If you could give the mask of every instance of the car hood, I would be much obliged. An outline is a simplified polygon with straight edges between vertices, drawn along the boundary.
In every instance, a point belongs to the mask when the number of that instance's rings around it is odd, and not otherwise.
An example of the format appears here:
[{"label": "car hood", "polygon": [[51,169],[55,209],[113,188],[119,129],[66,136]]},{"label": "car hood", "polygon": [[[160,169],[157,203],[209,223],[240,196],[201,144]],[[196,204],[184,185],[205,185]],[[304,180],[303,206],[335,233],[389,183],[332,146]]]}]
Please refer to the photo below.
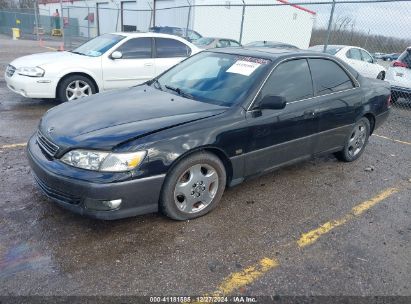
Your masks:
[{"label": "car hood", "polygon": [[52,64],[57,63],[61,64],[63,62],[71,62],[80,58],[90,59],[91,57],[80,55],[65,51],[61,52],[48,52],[36,54],[25,56],[18,58],[11,62],[11,66],[12,65],[17,68],[23,67],[27,67],[42,66],[48,64]]},{"label": "car hood", "polygon": [[40,131],[63,149],[70,148],[110,149],[124,142],[179,125],[216,115],[225,112],[228,108],[181,97],[167,92],[161,91],[146,85],[98,94],[85,98],[65,103],[50,110],[44,115],[40,123]]}]

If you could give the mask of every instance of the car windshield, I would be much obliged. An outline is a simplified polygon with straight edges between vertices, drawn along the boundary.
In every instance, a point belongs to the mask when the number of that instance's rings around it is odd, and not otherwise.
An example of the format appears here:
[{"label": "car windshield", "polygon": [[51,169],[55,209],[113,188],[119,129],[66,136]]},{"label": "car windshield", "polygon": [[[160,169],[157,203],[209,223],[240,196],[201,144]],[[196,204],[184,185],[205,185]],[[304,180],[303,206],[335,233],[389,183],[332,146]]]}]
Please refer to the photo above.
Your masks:
[{"label": "car windshield", "polygon": [[204,37],[200,38],[197,40],[195,42],[196,45],[208,45],[212,43],[214,39],[212,38],[207,38]]},{"label": "car windshield", "polygon": [[242,103],[248,95],[250,90],[255,84],[260,82],[262,77],[267,73],[271,61],[263,58],[249,57],[231,54],[208,52],[202,52],[188,59],[174,67],[164,74],[152,81],[151,85],[161,90],[166,90],[174,94],[200,101],[228,107]]},{"label": "car windshield", "polygon": [[[325,53],[332,55],[334,55],[338,52],[344,47],[341,46],[327,46]],[[324,45],[318,45],[314,46],[307,49],[318,52],[323,52],[324,48]]]},{"label": "car windshield", "polygon": [[110,49],[120,41],[126,37],[121,35],[109,34],[104,34],[106,35],[99,36],[83,44],[77,48],[71,51],[71,52],[92,57],[96,57],[100,56]]}]

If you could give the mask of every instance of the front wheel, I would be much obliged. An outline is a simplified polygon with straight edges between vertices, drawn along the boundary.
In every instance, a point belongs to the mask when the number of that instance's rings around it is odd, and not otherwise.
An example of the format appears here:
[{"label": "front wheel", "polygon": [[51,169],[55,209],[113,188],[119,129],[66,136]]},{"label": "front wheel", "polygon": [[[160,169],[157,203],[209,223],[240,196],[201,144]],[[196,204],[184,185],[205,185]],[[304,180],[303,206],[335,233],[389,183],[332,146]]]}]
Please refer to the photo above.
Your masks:
[{"label": "front wheel", "polygon": [[340,160],[347,162],[353,161],[359,158],[364,151],[369,139],[370,133],[370,123],[367,118],[363,117],[355,124],[349,136],[346,141],[344,148],[342,151],[336,153],[336,157]]},{"label": "front wheel", "polygon": [[62,80],[58,87],[57,93],[57,97],[59,101],[64,102],[73,100],[89,96],[96,93],[96,88],[92,81],[88,78],[84,76],[80,75],[72,75],[67,77]]},{"label": "front wheel", "polygon": [[226,173],[224,165],[218,157],[213,154],[206,152],[199,152],[188,156],[180,161],[168,174],[164,183],[160,199],[160,208],[163,213],[169,217],[176,220],[187,220],[199,217],[209,212],[215,207],[222,197],[226,184]]}]

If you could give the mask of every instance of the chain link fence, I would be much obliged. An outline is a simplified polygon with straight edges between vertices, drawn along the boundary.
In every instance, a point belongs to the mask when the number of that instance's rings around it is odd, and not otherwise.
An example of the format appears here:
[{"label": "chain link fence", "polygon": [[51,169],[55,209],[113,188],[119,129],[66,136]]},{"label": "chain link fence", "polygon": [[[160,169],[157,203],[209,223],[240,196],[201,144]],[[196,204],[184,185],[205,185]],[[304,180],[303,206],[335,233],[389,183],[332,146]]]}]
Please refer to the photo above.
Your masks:
[{"label": "chain link fence", "polygon": [[[51,39],[64,41],[65,48],[70,49],[98,35],[110,32],[124,31],[129,32],[139,31],[144,32],[154,28],[158,31],[179,35],[192,40],[198,39],[198,34],[207,37],[217,37],[233,39],[243,44],[255,41],[277,41],[291,44],[303,49],[314,46],[320,51],[335,53],[339,50],[346,52],[345,59],[359,71],[369,72],[369,77],[384,78],[393,86],[393,99],[397,108],[411,109],[411,49],[407,52],[407,48],[411,47],[411,0],[343,0],[339,1],[325,0],[312,1],[260,0],[174,0],[112,1],[108,2],[40,0],[38,8],[30,10],[0,10],[0,32],[11,34],[11,28],[19,27],[24,38],[41,39]],[[347,45],[365,49],[368,52],[341,50],[338,45]],[[58,23],[61,27],[62,36],[51,36]]]}]

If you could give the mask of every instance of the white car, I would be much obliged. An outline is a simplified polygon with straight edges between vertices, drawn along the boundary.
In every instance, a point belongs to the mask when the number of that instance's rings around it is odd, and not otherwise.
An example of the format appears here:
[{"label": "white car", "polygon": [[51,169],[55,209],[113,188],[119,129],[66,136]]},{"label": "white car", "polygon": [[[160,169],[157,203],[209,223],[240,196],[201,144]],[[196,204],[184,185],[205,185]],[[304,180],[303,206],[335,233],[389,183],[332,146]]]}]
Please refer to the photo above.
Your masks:
[{"label": "white car", "polygon": [[112,33],[96,37],[71,51],[57,52],[48,52],[21,57],[11,62],[7,67],[5,74],[5,79],[9,89],[25,97],[36,98],[56,98],[62,101],[72,100],[99,92],[113,89],[133,86],[148,81],[191,55],[201,51],[198,47],[182,38],[171,35],[156,33]]},{"label": "white car", "polygon": [[392,102],[396,102],[400,97],[407,98],[411,98],[411,47],[408,47],[399,57],[397,60],[392,63],[387,72],[386,79],[391,85],[392,97]]},{"label": "white car", "polygon": [[[361,48],[355,46],[333,45],[328,45],[326,51],[326,52],[337,57],[346,62],[359,72],[362,76],[370,78],[375,78],[383,80],[386,74],[386,69],[382,66],[377,63],[376,59],[373,58],[369,52]],[[323,52],[324,45],[317,45],[309,48],[310,50],[315,51]]]}]

